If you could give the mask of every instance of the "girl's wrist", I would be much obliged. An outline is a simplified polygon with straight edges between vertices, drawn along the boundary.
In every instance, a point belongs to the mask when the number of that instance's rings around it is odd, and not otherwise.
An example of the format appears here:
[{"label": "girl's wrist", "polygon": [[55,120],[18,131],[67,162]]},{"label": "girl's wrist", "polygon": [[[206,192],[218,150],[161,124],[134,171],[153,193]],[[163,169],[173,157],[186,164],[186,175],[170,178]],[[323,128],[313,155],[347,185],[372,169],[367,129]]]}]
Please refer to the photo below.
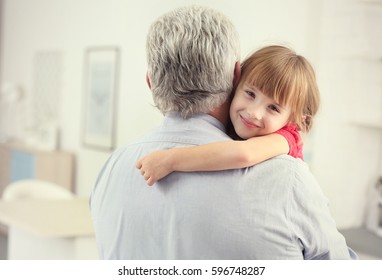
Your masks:
[{"label": "girl's wrist", "polygon": [[169,169],[170,172],[177,171],[179,167],[178,161],[179,157],[178,155],[177,157],[177,149],[175,148],[176,149],[171,149],[167,151],[168,153],[166,161],[167,161]]}]

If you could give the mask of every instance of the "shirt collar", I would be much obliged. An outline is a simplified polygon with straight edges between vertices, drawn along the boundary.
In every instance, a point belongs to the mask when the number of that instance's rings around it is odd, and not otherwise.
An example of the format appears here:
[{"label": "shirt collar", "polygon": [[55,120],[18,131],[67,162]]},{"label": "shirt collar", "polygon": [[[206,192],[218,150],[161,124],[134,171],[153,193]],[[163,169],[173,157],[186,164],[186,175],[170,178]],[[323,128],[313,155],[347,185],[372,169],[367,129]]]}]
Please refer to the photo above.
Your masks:
[{"label": "shirt collar", "polygon": [[[201,114],[196,114],[194,115],[190,118],[189,119],[197,120],[201,120],[205,121],[209,123],[218,129],[224,132],[226,131],[226,129],[224,125],[218,120],[212,116],[208,114],[204,113],[199,113]],[[165,114],[165,119],[181,119],[185,121],[189,120],[181,117],[180,113],[174,112],[170,112]]]}]

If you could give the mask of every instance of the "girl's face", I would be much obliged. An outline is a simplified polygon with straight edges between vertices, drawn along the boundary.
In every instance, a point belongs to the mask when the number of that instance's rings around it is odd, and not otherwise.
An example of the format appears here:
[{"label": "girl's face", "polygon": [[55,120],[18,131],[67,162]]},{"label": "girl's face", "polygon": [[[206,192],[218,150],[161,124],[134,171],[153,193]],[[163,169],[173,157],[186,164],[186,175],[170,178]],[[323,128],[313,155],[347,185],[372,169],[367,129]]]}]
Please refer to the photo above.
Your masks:
[{"label": "girl's face", "polygon": [[230,115],[231,121],[238,136],[243,139],[247,139],[252,137],[266,135],[274,132],[282,128],[288,123],[291,112],[290,108],[286,107],[282,107],[255,87],[244,82],[245,83],[240,83],[236,90],[235,95],[232,101],[230,109]]}]

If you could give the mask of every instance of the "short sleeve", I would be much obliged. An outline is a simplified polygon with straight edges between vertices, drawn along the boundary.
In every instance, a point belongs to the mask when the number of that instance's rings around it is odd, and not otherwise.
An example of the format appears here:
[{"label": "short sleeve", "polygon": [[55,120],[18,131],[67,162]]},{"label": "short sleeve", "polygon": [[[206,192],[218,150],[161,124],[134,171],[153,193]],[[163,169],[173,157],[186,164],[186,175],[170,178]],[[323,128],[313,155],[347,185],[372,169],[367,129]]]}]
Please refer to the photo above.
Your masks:
[{"label": "short sleeve", "polygon": [[281,135],[284,136],[288,143],[289,147],[289,151],[288,155],[293,156],[291,157],[299,158],[303,160],[303,149],[302,151],[303,146],[303,142],[299,132],[298,133],[297,126],[295,125],[288,125],[275,132],[276,133]]}]

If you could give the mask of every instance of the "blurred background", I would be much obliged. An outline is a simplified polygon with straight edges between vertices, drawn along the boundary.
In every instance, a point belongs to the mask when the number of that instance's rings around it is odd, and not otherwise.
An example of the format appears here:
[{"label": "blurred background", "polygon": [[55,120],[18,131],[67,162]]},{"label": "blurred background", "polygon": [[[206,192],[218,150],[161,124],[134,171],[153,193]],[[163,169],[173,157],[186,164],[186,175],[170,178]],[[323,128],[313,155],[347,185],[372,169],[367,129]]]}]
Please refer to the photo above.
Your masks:
[{"label": "blurred background", "polygon": [[[123,0],[0,0],[0,193],[12,182],[27,179],[37,179],[58,184],[78,198],[87,200],[98,172],[112,150],[140,136],[161,122],[163,116],[153,106],[151,95],[145,81],[146,68],[145,41],[149,25],[160,15],[177,7],[192,4],[200,4],[218,9],[232,19],[240,34],[243,58],[257,48],[270,44],[283,44],[292,48],[309,59],[315,68],[322,97],[322,105],[313,130],[305,139],[305,158],[331,204],[331,212],[339,228],[349,238],[348,242],[367,258],[382,258],[382,207],[380,178],[382,171],[381,161],[382,109],[382,0],[208,0],[200,1],[178,0],[147,0],[143,1]],[[10,258],[7,240],[13,231],[7,231],[7,226],[15,227],[15,236],[21,239],[17,224],[8,217],[9,208],[0,208],[0,219],[5,228],[0,244],[3,251],[2,258]],[[66,255],[61,258],[97,258],[92,236],[79,242],[75,233],[69,237],[76,239],[74,255]],[[12,253],[13,258],[49,258],[49,255],[28,254]],[[98,131],[96,122],[89,123],[101,116]],[[97,109],[97,99],[107,101],[99,103],[102,108]],[[96,75],[110,78],[100,81]],[[101,90],[105,96],[97,96]]]}]

